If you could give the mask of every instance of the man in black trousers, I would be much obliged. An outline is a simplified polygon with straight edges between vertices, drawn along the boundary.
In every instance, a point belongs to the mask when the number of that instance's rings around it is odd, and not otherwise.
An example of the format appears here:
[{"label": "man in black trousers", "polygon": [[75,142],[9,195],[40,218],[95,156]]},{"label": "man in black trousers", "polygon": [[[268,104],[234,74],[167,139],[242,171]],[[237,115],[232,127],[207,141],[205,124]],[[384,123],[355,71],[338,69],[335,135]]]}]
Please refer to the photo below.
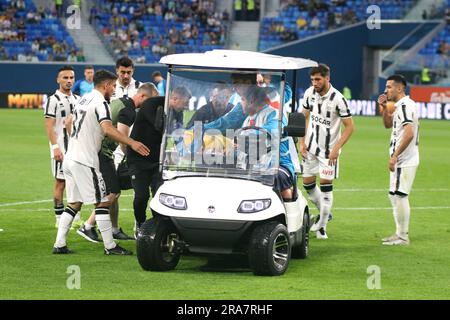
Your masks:
[{"label": "man in black trousers", "polygon": [[162,126],[158,129],[158,124],[159,118],[157,120],[158,108],[164,108],[164,101],[165,97],[151,97],[143,102],[135,120],[130,136],[134,139],[141,142],[151,150],[149,156],[142,156],[130,148],[127,148],[127,160],[131,178],[132,185],[135,193],[133,203],[136,226],[135,237],[140,227],[146,220],[146,210],[150,196],[149,188],[154,196],[162,183],[162,177],[159,171],[159,159],[163,133]]}]

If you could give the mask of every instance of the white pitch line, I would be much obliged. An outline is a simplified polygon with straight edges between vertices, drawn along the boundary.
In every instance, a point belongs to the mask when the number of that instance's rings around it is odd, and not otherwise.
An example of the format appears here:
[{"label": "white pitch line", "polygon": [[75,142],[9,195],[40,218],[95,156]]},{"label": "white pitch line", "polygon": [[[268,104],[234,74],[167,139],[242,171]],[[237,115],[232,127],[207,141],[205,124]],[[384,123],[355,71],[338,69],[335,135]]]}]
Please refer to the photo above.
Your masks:
[{"label": "white pitch line", "polygon": [[[42,203],[53,202],[53,199],[49,199],[47,200],[41,200],[29,201],[17,202],[0,204],[0,207],[5,207],[22,205],[29,204],[35,204]],[[121,197],[131,197],[134,195],[121,195]],[[66,200],[65,198],[64,200]]]}]

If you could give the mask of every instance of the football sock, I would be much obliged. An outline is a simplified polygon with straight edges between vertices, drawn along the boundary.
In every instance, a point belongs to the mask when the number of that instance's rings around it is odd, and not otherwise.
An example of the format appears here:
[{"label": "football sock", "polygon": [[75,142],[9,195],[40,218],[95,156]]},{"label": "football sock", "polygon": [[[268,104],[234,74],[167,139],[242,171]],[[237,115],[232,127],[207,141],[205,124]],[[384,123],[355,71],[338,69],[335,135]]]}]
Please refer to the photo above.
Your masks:
[{"label": "football sock", "polygon": [[109,213],[109,209],[104,207],[99,207],[95,209],[95,218],[99,229],[101,233],[104,245],[106,249],[111,249],[117,246],[113,239],[112,228],[112,224]]},{"label": "football sock", "polygon": [[321,202],[320,215],[319,226],[322,227],[326,227],[331,210],[333,202],[332,184],[328,184],[326,185],[321,185],[320,190],[321,188]]},{"label": "football sock", "polygon": [[59,225],[60,218],[64,210],[64,205],[63,203],[59,203],[54,206],[54,210],[56,219],[56,223],[58,227]]},{"label": "football sock", "polygon": [[74,218],[74,219],[72,220],[77,221],[81,220],[81,216],[80,212],[77,212],[77,213]]},{"label": "football sock", "polygon": [[409,228],[410,212],[410,208],[408,196],[397,196],[397,216],[399,228],[399,232],[398,234],[400,238],[407,239],[408,237]]},{"label": "football sock", "polygon": [[84,223],[84,227],[86,230],[90,230],[95,226],[93,225],[92,225],[87,222]]},{"label": "football sock", "polygon": [[316,184],[315,181],[314,183],[308,184],[304,184],[304,188],[306,191],[311,202],[315,203],[313,204],[318,208],[319,212],[320,210],[321,192],[319,188]]},{"label": "football sock", "polygon": [[71,226],[75,215],[76,215],[77,211],[73,209],[69,206],[67,206],[62,214],[61,213],[60,222],[58,228],[57,236],[56,241],[54,245],[54,247],[60,248],[66,246],[66,238]]},{"label": "football sock", "polygon": [[393,210],[393,215],[396,227],[396,234],[399,235],[400,230],[398,221],[397,206],[397,195],[396,197],[394,193],[389,193],[389,199],[390,199]]}]

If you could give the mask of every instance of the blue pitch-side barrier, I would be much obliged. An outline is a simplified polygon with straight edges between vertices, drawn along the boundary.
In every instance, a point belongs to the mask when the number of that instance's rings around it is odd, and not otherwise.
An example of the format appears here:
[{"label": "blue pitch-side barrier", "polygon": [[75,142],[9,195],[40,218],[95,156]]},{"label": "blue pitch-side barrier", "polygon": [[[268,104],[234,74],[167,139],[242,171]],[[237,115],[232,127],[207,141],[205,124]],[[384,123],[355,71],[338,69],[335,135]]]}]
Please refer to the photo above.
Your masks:
[{"label": "blue pitch-side barrier", "polygon": [[[56,82],[56,75],[59,68],[64,65],[69,64],[75,68],[76,79],[84,79],[84,67],[92,64],[86,63],[28,63],[6,62],[0,62],[0,89],[0,93],[33,93],[48,94],[54,92],[58,86]],[[153,72],[159,70],[163,75],[167,69],[164,65],[154,64],[152,65],[136,65],[134,76],[135,79],[145,82],[151,81],[151,76]],[[106,69],[115,72],[115,65],[94,65],[95,70]]]}]

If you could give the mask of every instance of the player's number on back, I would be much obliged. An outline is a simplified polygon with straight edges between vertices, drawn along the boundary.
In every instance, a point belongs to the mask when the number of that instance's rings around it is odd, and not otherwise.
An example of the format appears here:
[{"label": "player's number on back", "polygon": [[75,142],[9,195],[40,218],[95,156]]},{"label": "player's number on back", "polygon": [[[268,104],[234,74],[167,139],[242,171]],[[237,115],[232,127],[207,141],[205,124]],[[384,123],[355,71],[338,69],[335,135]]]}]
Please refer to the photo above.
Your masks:
[{"label": "player's number on back", "polygon": [[[87,112],[83,110],[78,110],[74,112],[74,117],[72,133],[71,137],[74,138],[78,138],[78,135],[80,131]],[[81,115],[81,116],[78,115],[82,114]]]}]

